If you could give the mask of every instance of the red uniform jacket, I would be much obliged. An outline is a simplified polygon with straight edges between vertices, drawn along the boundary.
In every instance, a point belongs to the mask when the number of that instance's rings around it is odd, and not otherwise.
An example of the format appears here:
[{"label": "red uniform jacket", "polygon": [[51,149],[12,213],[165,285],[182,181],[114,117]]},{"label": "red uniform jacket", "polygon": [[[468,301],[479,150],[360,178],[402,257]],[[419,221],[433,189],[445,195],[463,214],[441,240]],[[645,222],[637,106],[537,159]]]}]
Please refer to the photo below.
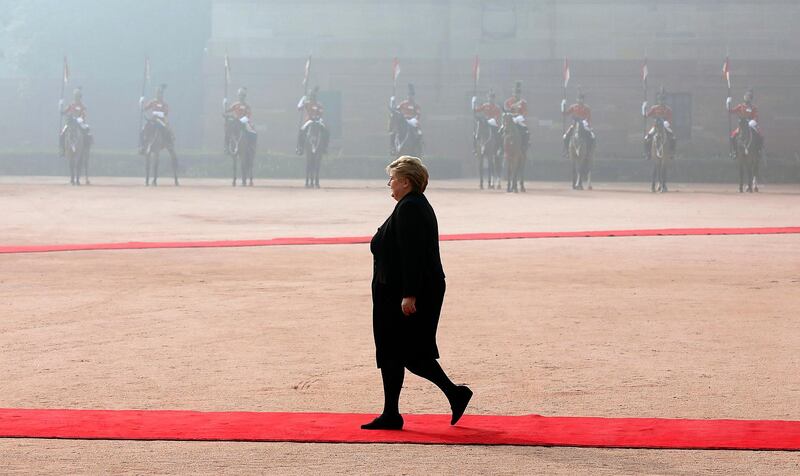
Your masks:
[{"label": "red uniform jacket", "polygon": [[575,103],[566,110],[564,114],[582,120],[586,120],[591,126],[591,109],[584,104]]},{"label": "red uniform jacket", "polygon": [[735,114],[741,118],[745,118],[749,120],[758,120],[758,108],[754,105],[748,105],[745,103],[741,103],[729,110],[730,114]]},{"label": "red uniform jacket", "polygon": [[164,118],[168,117],[169,108],[166,102],[155,99],[151,99],[144,107],[144,111],[164,112]]},{"label": "red uniform jacket", "polygon": [[417,103],[413,103],[407,99],[400,103],[396,108],[403,114],[406,119],[419,118],[421,112],[421,108]]},{"label": "red uniform jacket", "polygon": [[514,115],[521,115],[526,118],[528,114],[528,107],[527,102],[523,99],[518,99],[512,96],[506,100],[504,104],[505,110],[509,111]]},{"label": "red uniform jacket", "polygon": [[668,122],[672,122],[672,109],[665,105],[660,105],[656,104],[649,109],[647,113],[646,117],[651,118],[662,118]]},{"label": "red uniform jacket", "polygon": [[246,117],[251,120],[251,110],[250,106],[245,103],[241,102],[236,102],[230,106],[226,112],[227,113],[233,115],[237,119],[241,119],[242,117]]},{"label": "red uniform jacket", "polygon": [[79,101],[71,103],[64,111],[64,114],[72,116],[76,118],[80,118],[84,120],[86,119],[86,107]]},{"label": "red uniform jacket", "polygon": [[322,104],[316,101],[305,101],[302,107],[304,111],[304,121],[312,120],[316,120],[321,118],[324,110]]},{"label": "red uniform jacket", "polygon": [[487,102],[475,108],[475,113],[483,113],[487,119],[494,119],[499,124],[500,119],[502,112],[501,108],[496,104]]}]

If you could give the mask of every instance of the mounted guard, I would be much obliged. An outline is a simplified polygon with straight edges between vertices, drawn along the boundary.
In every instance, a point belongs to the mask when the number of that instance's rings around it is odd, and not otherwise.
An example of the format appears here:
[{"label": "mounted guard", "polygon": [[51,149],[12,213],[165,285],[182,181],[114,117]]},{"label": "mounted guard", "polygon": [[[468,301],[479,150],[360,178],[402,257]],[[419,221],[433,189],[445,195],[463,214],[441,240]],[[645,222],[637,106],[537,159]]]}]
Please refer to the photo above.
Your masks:
[{"label": "mounted guard", "polygon": [[329,131],[323,120],[324,107],[317,99],[319,87],[314,87],[310,93],[300,98],[297,107],[298,111],[303,111],[303,123],[298,133],[296,151],[297,155],[303,155],[307,138],[307,133],[311,124],[315,123],[319,125],[321,129],[320,151],[321,155],[327,153],[329,141]]},{"label": "mounted guard", "polygon": [[522,85],[522,81],[516,81],[513,95],[506,100],[504,104],[504,111],[511,114],[513,123],[518,127],[522,136],[522,149],[523,155],[527,156],[530,140],[530,132],[527,124],[528,106],[527,101],[521,97]]},{"label": "mounted guard", "polygon": [[59,134],[60,156],[65,156],[65,136],[68,128],[74,123],[79,128],[83,135],[84,139],[84,146],[88,148],[93,143],[93,139],[90,127],[86,121],[86,108],[82,101],[82,89],[79,87],[73,91],[73,102],[69,104],[66,108],[61,109],[61,114],[67,119]]},{"label": "mounted guard", "polygon": [[[674,151],[676,144],[676,137],[671,127],[672,119],[672,109],[666,105],[666,91],[663,85],[657,95],[657,104],[647,109],[647,102],[642,103],[642,115],[646,118],[651,118],[657,121],[661,120],[666,131],[668,139],[668,147]],[[644,140],[644,147],[646,158],[651,159],[652,140],[656,130],[655,122],[653,126],[646,134]]]},{"label": "mounted guard", "polygon": [[732,97],[727,97],[726,104],[729,114],[735,114],[740,119],[740,125],[730,135],[731,150],[735,150],[737,137],[742,133],[743,125],[744,121],[752,132],[752,143],[750,147],[756,155],[761,154],[763,143],[763,135],[758,123],[758,109],[753,103],[754,93],[752,88],[748,88],[743,97],[743,102],[732,108]]},{"label": "mounted guard", "polygon": [[[404,143],[422,143],[422,131],[420,125],[421,108],[415,99],[415,88],[413,84],[409,82],[408,87],[408,94],[406,99],[397,104],[395,96],[391,97],[389,106],[391,110],[399,112],[410,127],[409,135],[416,137],[416,140],[407,141],[408,139],[401,141]],[[392,130],[390,134],[390,145],[392,156],[398,155],[398,131]]]},{"label": "mounted guard", "polygon": [[566,108],[566,102],[562,100],[561,108],[563,116],[571,118],[570,124],[562,138],[564,146],[564,155],[567,155],[570,138],[577,124],[580,123],[585,131],[588,133],[590,152],[593,152],[596,141],[596,136],[591,126],[591,108],[585,104],[585,94],[579,90],[577,95],[577,99],[575,103]]},{"label": "mounted guard", "polygon": [[242,185],[246,185],[246,182],[249,178],[249,185],[253,186],[253,170],[257,139],[257,133],[252,123],[252,109],[246,101],[247,93],[247,87],[241,87],[237,92],[237,101],[225,109],[225,152],[233,158],[233,185],[236,186],[236,164],[237,160],[241,162],[241,175]]}]

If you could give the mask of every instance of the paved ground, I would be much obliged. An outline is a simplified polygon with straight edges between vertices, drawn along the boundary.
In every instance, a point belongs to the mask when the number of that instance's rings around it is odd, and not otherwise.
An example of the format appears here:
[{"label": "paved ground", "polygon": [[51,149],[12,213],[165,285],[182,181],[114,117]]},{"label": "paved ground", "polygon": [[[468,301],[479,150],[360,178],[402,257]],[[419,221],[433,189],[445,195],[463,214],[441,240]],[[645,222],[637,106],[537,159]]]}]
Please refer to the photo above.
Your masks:
[{"label": "paved ground", "polygon": [[[457,382],[466,382],[476,391],[471,413],[659,417],[800,419],[800,369],[798,321],[800,273],[800,236],[753,236],[549,239],[442,243],[442,253],[449,284],[439,335],[443,366]],[[12,407],[374,412],[380,409],[381,392],[371,344],[369,286],[371,259],[366,244],[330,246],[187,250],[108,251],[0,256],[0,407]],[[442,473],[651,474],[798,474],[800,463],[797,453],[580,449],[570,448],[76,441],[0,439],[0,473],[320,473],[435,474]],[[144,188],[138,180],[97,178],[91,187],[68,187],[61,178],[0,178],[0,202],[3,206],[2,244],[360,235],[371,234],[394,206],[382,181],[335,181],[318,190],[305,190],[294,181],[269,181],[251,189],[232,189],[225,180],[186,180],[183,187]],[[796,226],[800,187],[769,187],[758,195],[738,195],[732,186],[677,186],[675,194],[650,194],[643,185],[598,184],[593,192],[573,192],[558,184],[531,184],[527,195],[476,191],[472,182],[432,183],[428,195],[438,213],[442,233],[704,226]],[[401,404],[403,412],[447,412],[447,403],[427,382],[408,376]]]}]

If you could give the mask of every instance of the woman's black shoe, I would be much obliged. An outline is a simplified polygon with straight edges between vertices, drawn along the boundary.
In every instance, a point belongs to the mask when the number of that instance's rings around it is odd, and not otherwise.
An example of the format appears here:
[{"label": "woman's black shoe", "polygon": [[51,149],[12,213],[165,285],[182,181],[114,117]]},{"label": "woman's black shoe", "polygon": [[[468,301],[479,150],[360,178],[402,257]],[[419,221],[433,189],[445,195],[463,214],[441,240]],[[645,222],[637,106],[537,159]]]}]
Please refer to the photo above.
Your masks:
[{"label": "woman's black shoe", "polygon": [[450,425],[455,425],[463,415],[473,394],[473,392],[466,386],[458,386],[455,391],[455,395],[451,401],[452,416]]},{"label": "woman's black shoe", "polygon": [[371,422],[361,426],[361,429],[368,430],[402,430],[404,420],[400,414],[394,416],[380,415]]}]

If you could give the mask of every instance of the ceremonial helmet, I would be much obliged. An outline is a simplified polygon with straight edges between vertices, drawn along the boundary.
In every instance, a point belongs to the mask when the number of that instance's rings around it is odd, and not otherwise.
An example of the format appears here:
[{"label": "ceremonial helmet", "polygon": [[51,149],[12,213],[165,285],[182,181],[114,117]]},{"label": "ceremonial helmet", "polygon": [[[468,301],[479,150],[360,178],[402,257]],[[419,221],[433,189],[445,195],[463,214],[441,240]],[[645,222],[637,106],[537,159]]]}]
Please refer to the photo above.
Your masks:
[{"label": "ceremonial helmet", "polygon": [[752,87],[748,87],[745,92],[744,94],[744,98],[745,102],[750,102],[753,100],[754,96],[754,91]]},{"label": "ceremonial helmet", "polygon": [[75,100],[80,100],[82,97],[82,87],[79,86],[73,90],[73,96]]},{"label": "ceremonial helmet", "polygon": [[521,95],[522,89],[522,82],[521,80],[517,80],[516,82],[515,80],[514,90],[514,94],[518,96]]},{"label": "ceremonial helmet", "polygon": [[413,98],[414,96],[415,98],[415,87],[413,83],[409,83],[408,86],[408,96]]},{"label": "ceremonial helmet", "polygon": [[237,90],[237,97],[241,100],[242,100],[246,97],[247,93],[247,88],[243,86]]}]

